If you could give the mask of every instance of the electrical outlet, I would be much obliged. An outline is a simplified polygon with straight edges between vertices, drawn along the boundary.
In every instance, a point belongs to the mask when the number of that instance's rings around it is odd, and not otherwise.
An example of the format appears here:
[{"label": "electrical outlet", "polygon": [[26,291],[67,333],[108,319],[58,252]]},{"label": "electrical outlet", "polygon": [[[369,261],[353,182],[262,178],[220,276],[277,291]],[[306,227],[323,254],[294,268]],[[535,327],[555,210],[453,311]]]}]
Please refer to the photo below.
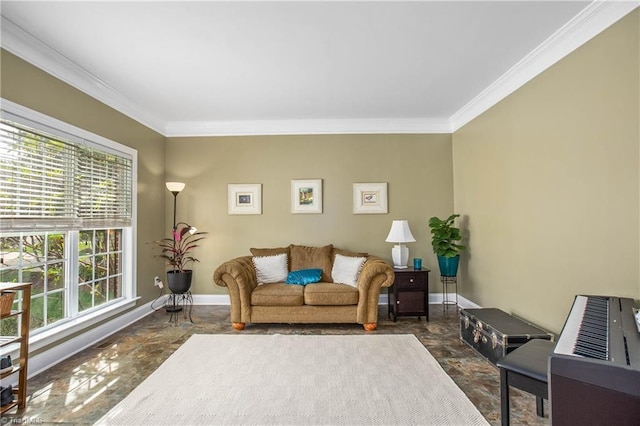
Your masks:
[{"label": "electrical outlet", "polygon": [[154,286],[156,286],[160,288],[161,289],[163,288],[163,284],[161,280],[160,280],[158,276],[157,276],[155,277],[154,278]]}]

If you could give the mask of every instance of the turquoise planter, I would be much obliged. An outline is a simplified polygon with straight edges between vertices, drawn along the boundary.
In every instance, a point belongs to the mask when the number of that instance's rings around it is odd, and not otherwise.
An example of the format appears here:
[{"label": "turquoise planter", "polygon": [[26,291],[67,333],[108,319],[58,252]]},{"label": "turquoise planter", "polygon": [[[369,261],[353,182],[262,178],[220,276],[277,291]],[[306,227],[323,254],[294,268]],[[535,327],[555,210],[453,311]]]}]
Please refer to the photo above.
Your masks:
[{"label": "turquoise planter", "polygon": [[446,276],[453,277],[457,275],[458,268],[459,264],[460,257],[459,255],[454,257],[450,257],[438,256],[437,258],[441,276]]}]

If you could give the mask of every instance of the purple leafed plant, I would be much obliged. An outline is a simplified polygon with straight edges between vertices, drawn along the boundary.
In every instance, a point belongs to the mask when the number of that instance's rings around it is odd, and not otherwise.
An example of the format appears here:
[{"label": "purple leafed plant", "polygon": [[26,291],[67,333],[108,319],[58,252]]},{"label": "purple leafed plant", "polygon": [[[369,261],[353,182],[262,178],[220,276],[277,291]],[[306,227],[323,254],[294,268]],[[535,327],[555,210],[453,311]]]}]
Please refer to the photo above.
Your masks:
[{"label": "purple leafed plant", "polygon": [[168,266],[172,267],[173,271],[178,272],[184,272],[187,265],[191,262],[198,262],[200,261],[192,256],[191,251],[195,248],[200,246],[197,243],[205,238],[206,232],[199,232],[193,227],[180,221],[172,230],[173,238],[165,238],[151,242],[161,249],[161,254],[155,256],[165,259]]}]

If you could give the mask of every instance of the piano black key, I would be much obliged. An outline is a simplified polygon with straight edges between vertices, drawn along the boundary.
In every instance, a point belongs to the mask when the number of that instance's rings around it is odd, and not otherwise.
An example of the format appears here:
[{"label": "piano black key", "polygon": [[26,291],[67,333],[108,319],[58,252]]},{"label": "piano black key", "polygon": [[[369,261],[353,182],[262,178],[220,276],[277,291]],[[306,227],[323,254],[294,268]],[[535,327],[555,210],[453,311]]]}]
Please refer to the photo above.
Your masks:
[{"label": "piano black key", "polygon": [[581,323],[577,331],[573,353],[579,355],[591,358],[608,360],[608,334],[609,314],[608,310],[609,304],[608,298],[590,297],[586,302]]},{"label": "piano black key", "polygon": [[579,344],[588,345],[592,347],[597,348],[602,351],[606,352],[606,340],[604,343],[602,340],[587,338],[580,338],[582,339],[578,339],[577,343]]},{"label": "piano black key", "polygon": [[606,335],[606,331],[600,328],[587,325],[586,326],[582,326],[579,330],[579,334],[582,333],[588,333],[594,335]]},{"label": "piano black key", "polygon": [[586,338],[590,338],[602,340],[606,341],[606,334],[598,332],[595,332],[591,330],[588,330],[584,329],[586,330],[581,330],[578,334],[579,338],[581,337],[579,336],[583,336]]},{"label": "piano black key", "polygon": [[602,357],[606,357],[606,352],[603,351],[599,348],[591,346],[587,344],[586,344],[581,343],[576,345],[575,350],[576,351],[581,351],[589,353],[591,357],[596,357],[600,358]]},{"label": "piano black key", "polygon": [[587,342],[581,342],[576,345],[576,349],[577,348],[584,350],[588,350],[592,352],[597,354],[601,354],[602,356],[606,356],[606,349],[604,349],[600,346],[591,344]]},{"label": "piano black key", "polygon": [[580,355],[589,358],[597,359],[606,360],[606,356],[600,353],[589,350],[590,349],[577,348],[574,352],[575,355]]},{"label": "piano black key", "polygon": [[606,330],[604,330],[600,328],[589,326],[588,325],[580,328],[578,334],[586,334],[596,336],[606,336],[607,334]]}]

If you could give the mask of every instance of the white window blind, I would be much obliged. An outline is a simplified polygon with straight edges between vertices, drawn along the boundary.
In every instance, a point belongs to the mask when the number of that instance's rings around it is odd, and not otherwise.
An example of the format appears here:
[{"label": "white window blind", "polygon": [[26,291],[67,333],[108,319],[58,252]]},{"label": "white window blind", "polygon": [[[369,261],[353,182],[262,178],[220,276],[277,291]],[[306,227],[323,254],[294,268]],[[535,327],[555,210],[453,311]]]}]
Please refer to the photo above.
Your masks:
[{"label": "white window blind", "polygon": [[90,226],[130,226],[132,222],[132,159],[92,145],[75,142],[3,117],[0,121],[0,230],[25,228],[46,229],[84,228]]}]

